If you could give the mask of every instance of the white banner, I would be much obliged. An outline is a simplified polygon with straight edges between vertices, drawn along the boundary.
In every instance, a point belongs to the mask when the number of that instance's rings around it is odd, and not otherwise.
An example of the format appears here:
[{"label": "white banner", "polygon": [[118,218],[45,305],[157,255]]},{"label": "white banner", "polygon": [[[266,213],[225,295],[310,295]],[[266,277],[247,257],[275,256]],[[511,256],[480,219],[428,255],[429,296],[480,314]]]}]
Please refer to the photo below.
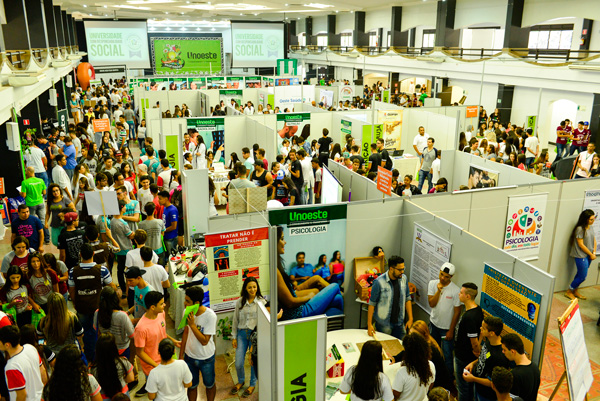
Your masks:
[{"label": "white banner", "polygon": [[415,223],[412,252],[410,282],[414,284],[417,290],[416,303],[424,310],[428,313],[432,312],[428,301],[428,285],[430,281],[439,279],[439,273],[441,265],[450,261],[451,243],[437,236],[421,226]]},{"label": "white banner", "polygon": [[547,201],[547,193],[542,194],[522,196],[513,196],[509,197],[509,203],[505,229],[503,249],[514,254],[514,256],[521,258],[531,258],[538,257],[541,241]]},{"label": "white banner", "polygon": [[340,101],[344,102],[347,100],[351,102],[354,95],[354,87],[349,85],[341,85],[339,88],[338,101]]},{"label": "white banner", "polygon": [[598,219],[600,212],[600,190],[589,190],[585,192],[584,209],[590,209],[594,211],[596,219],[592,227],[597,243],[597,248],[594,254],[600,254],[600,222]]}]

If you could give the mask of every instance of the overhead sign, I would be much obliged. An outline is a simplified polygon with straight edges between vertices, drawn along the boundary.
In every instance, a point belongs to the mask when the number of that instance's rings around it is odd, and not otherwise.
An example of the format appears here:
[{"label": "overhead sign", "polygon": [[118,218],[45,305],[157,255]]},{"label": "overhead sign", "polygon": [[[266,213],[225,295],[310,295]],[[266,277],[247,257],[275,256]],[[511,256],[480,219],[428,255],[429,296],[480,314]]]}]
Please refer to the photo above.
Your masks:
[{"label": "overhead sign", "polygon": [[93,122],[93,128],[94,132],[104,132],[109,131],[111,130],[110,121],[109,119],[94,119]]},{"label": "overhead sign", "polygon": [[478,115],[478,111],[479,107],[477,106],[467,106],[466,109],[466,117],[469,118],[477,117]]},{"label": "overhead sign", "polygon": [[221,74],[224,68],[223,59],[223,42],[222,38],[216,38],[212,37],[208,38],[199,37],[197,38],[153,38],[152,42],[153,68],[156,75],[188,75],[211,74]]}]

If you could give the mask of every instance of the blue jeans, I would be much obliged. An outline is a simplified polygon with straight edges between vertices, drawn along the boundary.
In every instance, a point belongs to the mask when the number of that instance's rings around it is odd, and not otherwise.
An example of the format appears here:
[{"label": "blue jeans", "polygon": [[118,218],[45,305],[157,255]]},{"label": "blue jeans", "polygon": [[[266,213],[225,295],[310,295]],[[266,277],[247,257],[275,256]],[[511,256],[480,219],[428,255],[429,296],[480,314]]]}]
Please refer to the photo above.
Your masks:
[{"label": "blue jeans", "polygon": [[[34,206],[29,206],[31,216],[32,215],[34,215],[38,217],[42,223],[42,225],[44,225],[46,214],[46,205],[44,203]],[[50,241],[50,234],[48,229],[44,227],[43,226],[44,238],[44,244],[48,244]]]},{"label": "blue jeans", "polygon": [[574,151],[579,151],[579,153],[580,153],[586,150],[586,148],[582,146],[571,144],[569,152],[569,156],[573,155],[576,152]]},{"label": "blue jeans", "polygon": [[168,239],[164,238],[164,244],[166,248],[166,254],[167,252],[166,258],[167,262],[170,260],[171,256],[171,250],[173,249],[177,249],[178,244],[177,241],[177,237],[176,237],[172,239]]},{"label": "blue jeans", "polygon": [[419,179],[418,188],[421,192],[423,187],[426,178],[428,182],[428,188],[427,193],[432,187],[432,174],[428,171],[423,170],[419,170]]},{"label": "blue jeans", "polygon": [[587,276],[588,270],[591,263],[591,259],[589,256],[584,258],[574,258],[577,269],[577,272],[574,279],[569,287],[572,291],[573,290],[577,289],[585,280]]},{"label": "blue jeans", "polygon": [[527,157],[526,160],[525,164],[527,168],[530,168],[535,159],[535,157]]},{"label": "blue jeans", "polygon": [[330,284],[324,288],[316,295],[303,305],[302,317],[314,316],[324,314],[328,316],[335,316],[343,313],[343,298],[341,294],[339,284]]},{"label": "blue jeans", "polygon": [[95,350],[97,338],[97,333],[93,326],[93,320],[94,314],[87,314],[77,313],[78,318],[84,330],[83,337],[84,349],[84,353],[86,358],[89,362],[93,362],[95,358]]},{"label": "blue jeans", "polygon": [[406,334],[406,330],[403,322],[394,326],[384,326],[377,322],[375,322],[375,327],[376,331],[382,332],[386,334],[390,335],[400,340],[404,339],[403,338]]},{"label": "blue jeans", "polygon": [[70,169],[64,168],[64,169],[68,176],[71,181],[73,178],[74,173],[74,169]]},{"label": "blue jeans", "polygon": [[145,138],[138,138],[138,142],[140,150],[144,149],[145,143]]},{"label": "blue jeans", "polygon": [[215,357],[214,355],[209,358],[205,360],[200,360],[189,357],[187,354],[184,356],[184,360],[188,366],[192,374],[192,386],[189,388],[196,388],[199,384],[199,376],[201,372],[202,374],[203,383],[206,388],[210,388],[214,387],[215,383]]},{"label": "blue jeans", "polygon": [[[235,360],[235,365],[238,379],[238,383],[245,383],[245,369],[244,369],[246,353],[250,346],[250,335],[253,330],[247,329],[239,329],[237,333],[237,346]],[[255,387],[257,381],[255,368],[252,364],[251,369],[250,387]]]},{"label": "blue jeans", "polygon": [[568,154],[567,151],[567,144],[558,144],[557,142],[556,147],[557,158],[558,157],[562,158],[564,157]]},{"label": "blue jeans", "polygon": [[450,374],[454,375],[453,357],[454,341],[452,340],[448,341],[444,339],[448,330],[439,328],[433,324],[429,322],[429,329],[431,335],[434,339],[441,347],[447,369]]},{"label": "blue jeans", "polygon": [[459,359],[455,357],[454,360],[454,366],[456,382],[458,393],[458,397],[459,401],[473,401],[474,395],[474,383],[466,382],[463,378],[463,372],[466,366],[473,361],[464,362]]},{"label": "blue jeans", "polygon": [[[35,173],[35,177],[43,180],[46,186],[47,189],[49,184],[48,173],[44,171],[45,172],[39,173]],[[48,195],[44,195],[44,199],[46,199]]]},{"label": "blue jeans", "polygon": [[129,139],[135,139],[135,125],[133,121],[127,121],[127,123],[129,126]]}]

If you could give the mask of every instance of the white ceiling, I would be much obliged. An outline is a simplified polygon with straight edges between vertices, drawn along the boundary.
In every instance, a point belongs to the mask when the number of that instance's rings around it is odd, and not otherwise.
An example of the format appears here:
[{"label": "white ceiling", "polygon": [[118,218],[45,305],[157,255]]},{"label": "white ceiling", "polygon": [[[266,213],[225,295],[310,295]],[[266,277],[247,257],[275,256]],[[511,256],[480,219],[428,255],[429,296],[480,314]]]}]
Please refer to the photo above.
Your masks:
[{"label": "white ceiling", "polygon": [[176,20],[266,20],[279,21],[287,19],[297,19],[309,16],[317,16],[343,12],[364,11],[390,7],[396,5],[406,6],[420,4],[424,2],[435,2],[439,0],[397,0],[393,2],[382,0],[373,0],[366,4],[361,0],[243,0],[239,2],[231,0],[101,0],[64,0],[54,3],[73,15],[76,19],[91,18],[114,18],[116,13],[117,18],[154,19],[161,20],[165,19]]}]

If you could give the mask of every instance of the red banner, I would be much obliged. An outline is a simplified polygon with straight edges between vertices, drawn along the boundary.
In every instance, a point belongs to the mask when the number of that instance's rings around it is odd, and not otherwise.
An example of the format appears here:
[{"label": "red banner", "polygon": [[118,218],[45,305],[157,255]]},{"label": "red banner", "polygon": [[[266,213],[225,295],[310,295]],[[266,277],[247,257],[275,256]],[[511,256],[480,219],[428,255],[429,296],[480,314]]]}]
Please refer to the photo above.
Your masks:
[{"label": "red banner", "polygon": [[377,182],[377,189],[386,194],[391,196],[392,172],[378,165]]},{"label": "red banner", "polygon": [[252,241],[259,241],[268,239],[268,228],[260,228],[258,229],[254,229],[230,232],[219,234],[210,234],[205,236],[205,243],[206,247],[213,247],[217,246],[244,243]]}]

